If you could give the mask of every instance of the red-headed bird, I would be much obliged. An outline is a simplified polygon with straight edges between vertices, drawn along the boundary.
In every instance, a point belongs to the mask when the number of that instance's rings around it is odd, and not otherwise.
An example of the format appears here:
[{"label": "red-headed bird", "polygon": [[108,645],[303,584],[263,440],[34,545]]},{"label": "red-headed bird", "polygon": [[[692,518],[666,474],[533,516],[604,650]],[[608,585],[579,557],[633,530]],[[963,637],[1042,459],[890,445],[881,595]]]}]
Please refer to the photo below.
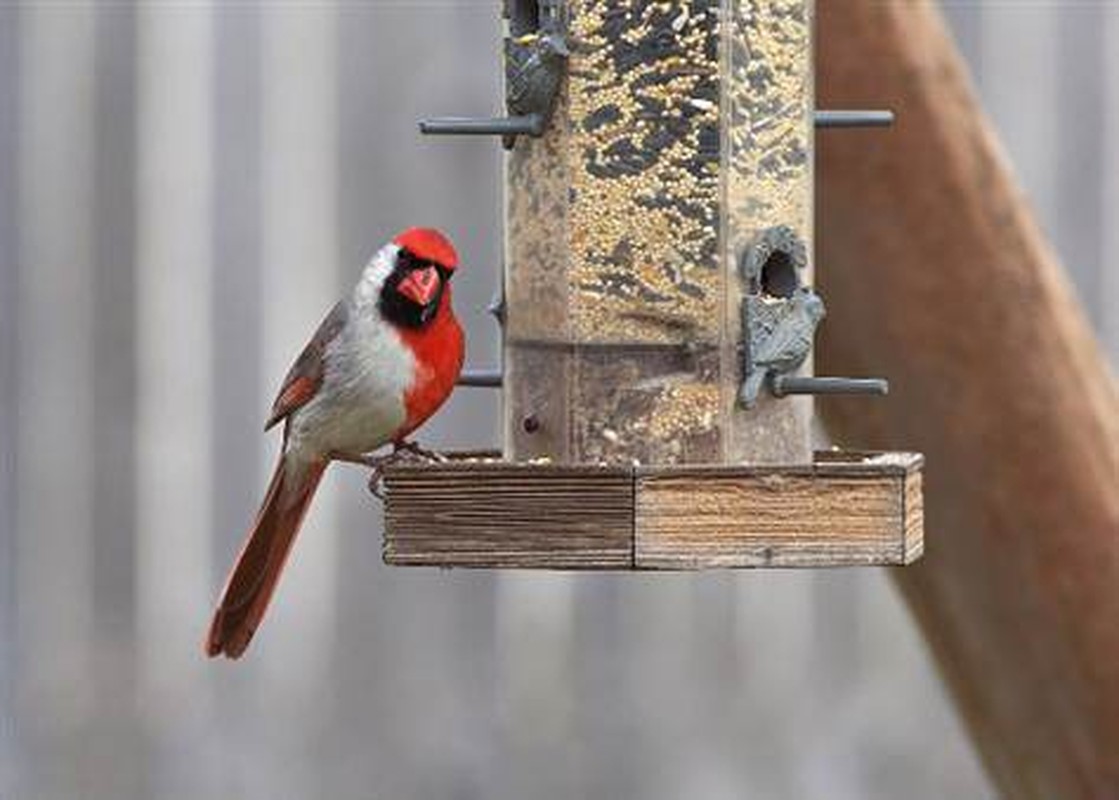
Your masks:
[{"label": "red-headed bird", "polygon": [[285,378],[265,429],[284,421],[282,452],[259,513],[226,584],[204,647],[209,656],[241,657],[262,619],[292,544],[326,466],[335,458],[352,460],[390,443],[399,445],[443,404],[455,386],[464,360],[464,336],[452,310],[450,280],[457,265],[457,255],[449,240],[435,229],[410,228],[397,236],[370,259],[351,297],[339,302],[324,320]]}]

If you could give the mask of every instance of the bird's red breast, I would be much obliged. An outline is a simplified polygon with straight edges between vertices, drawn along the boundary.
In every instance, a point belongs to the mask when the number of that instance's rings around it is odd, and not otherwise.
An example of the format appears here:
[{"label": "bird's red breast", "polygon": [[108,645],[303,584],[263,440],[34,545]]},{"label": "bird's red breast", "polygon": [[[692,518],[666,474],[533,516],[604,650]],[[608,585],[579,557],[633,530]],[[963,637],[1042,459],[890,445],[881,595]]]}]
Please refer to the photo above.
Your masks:
[{"label": "bird's red breast", "polygon": [[453,390],[462,369],[465,349],[463,332],[451,306],[451,292],[449,284],[445,289],[436,314],[429,325],[422,328],[399,328],[398,332],[402,341],[415,358],[415,370],[412,384],[405,392],[406,421],[394,436],[395,441],[401,440],[427,420],[443,403]]}]

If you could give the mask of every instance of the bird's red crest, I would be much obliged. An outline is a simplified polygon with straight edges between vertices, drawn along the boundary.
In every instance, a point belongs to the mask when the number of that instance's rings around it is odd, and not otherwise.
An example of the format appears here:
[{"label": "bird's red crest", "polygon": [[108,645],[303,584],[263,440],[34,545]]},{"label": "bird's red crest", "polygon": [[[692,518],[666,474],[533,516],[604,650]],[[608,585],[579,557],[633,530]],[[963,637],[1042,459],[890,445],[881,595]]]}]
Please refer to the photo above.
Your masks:
[{"label": "bird's red crest", "polygon": [[441,233],[435,229],[416,227],[407,229],[399,234],[393,239],[393,243],[406,250],[416,257],[425,261],[429,261],[452,271],[458,264],[458,256],[451,242]]}]

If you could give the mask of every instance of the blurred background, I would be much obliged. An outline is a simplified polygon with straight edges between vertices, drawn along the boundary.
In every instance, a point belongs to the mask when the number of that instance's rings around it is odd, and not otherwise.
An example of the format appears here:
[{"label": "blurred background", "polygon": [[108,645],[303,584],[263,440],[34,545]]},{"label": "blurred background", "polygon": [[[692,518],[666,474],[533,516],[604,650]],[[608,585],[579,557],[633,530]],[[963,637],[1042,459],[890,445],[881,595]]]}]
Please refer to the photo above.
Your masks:
[{"label": "blurred background", "polygon": [[[470,364],[496,364],[499,332],[484,312],[499,277],[501,150],[492,140],[422,140],[414,124],[423,115],[497,111],[497,0],[369,3],[2,3],[0,26],[0,798],[580,798],[978,798],[994,796],[916,631],[883,570],[675,575],[571,575],[388,569],[380,561],[380,511],[358,470],[334,468],[310,517],[269,618],[243,663],[206,662],[200,646],[213,601],[261,496],[280,438],[261,434],[265,412],[291,359],[373,250],[400,227],[423,222],[447,229],[463,254],[455,301],[469,328]],[[1119,3],[947,1],[943,8],[1019,174],[1114,362],[1119,361],[1119,275],[1103,258],[1119,248]],[[484,446],[497,441],[497,392],[466,388],[425,430],[437,446]]]}]

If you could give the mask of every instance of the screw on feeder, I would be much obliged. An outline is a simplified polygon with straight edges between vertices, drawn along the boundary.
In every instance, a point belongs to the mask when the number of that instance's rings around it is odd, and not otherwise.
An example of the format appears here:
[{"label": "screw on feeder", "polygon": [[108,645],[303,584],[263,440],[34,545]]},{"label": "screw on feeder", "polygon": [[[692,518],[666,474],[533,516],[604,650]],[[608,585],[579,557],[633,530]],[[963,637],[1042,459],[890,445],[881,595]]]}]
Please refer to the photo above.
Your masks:
[{"label": "screw on feeder", "polygon": [[533,434],[540,430],[541,425],[538,418],[535,414],[531,414],[523,418],[522,423],[523,430],[528,434]]},{"label": "screw on feeder", "polygon": [[507,309],[505,297],[503,295],[494,299],[487,308],[487,312],[494,317],[498,324],[504,326],[506,319],[506,311]]},{"label": "screw on feeder", "polygon": [[818,128],[890,127],[895,119],[894,113],[889,110],[816,110],[814,117],[814,126]]}]

